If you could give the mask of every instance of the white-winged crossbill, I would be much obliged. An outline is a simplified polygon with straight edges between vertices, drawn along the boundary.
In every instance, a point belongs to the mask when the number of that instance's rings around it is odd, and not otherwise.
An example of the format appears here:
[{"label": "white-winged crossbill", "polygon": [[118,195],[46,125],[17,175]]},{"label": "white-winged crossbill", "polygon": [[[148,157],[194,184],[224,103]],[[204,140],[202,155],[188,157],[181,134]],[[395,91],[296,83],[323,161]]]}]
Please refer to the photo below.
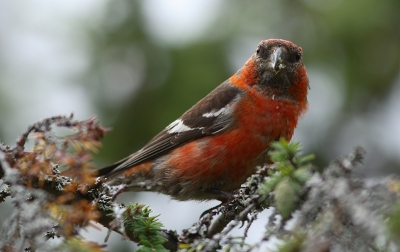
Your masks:
[{"label": "white-winged crossbill", "polygon": [[202,200],[217,199],[225,202],[229,193],[239,188],[251,174],[255,172],[255,167],[265,161],[265,156],[271,142],[283,137],[289,141],[297,125],[298,120],[306,111],[308,106],[307,97],[309,82],[302,57],[302,49],[288,40],[272,39],[260,42],[255,52],[240,70],[192,107],[179,118],[165,128],[140,150],[110,166],[100,170],[98,175],[107,177],[110,185],[125,184],[126,190],[133,191],[149,190],[169,195],[178,200]]}]

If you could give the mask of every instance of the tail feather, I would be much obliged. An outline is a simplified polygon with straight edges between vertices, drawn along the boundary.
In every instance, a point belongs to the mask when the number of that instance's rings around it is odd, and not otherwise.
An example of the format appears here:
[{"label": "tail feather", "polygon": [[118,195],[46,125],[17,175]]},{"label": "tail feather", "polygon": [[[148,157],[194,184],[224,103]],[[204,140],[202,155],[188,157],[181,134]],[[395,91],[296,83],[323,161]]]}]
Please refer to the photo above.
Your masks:
[{"label": "tail feather", "polygon": [[102,168],[98,170],[98,176],[106,176],[112,174],[114,170],[124,162],[126,161],[124,160],[122,160],[118,162],[106,167]]}]

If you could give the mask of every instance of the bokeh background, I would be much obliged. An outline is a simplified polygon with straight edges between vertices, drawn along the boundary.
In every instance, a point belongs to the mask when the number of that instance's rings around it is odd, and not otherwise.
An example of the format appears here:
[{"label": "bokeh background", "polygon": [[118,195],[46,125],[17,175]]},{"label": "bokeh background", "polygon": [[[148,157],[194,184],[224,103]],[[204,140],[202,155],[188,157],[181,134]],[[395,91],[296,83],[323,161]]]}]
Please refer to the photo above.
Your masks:
[{"label": "bokeh background", "polygon": [[[314,152],[317,157],[315,164],[321,168],[336,157],[346,154],[355,146],[360,145],[366,148],[368,155],[364,166],[357,171],[359,176],[378,176],[400,172],[400,0],[331,0],[327,1],[311,0],[238,1],[228,0],[130,0],[42,1],[16,0],[0,2],[0,139],[7,144],[12,144],[15,139],[29,124],[49,116],[74,113],[75,118],[83,120],[96,114],[103,125],[114,128],[103,141],[104,146],[94,159],[97,166],[107,165],[137,150],[162,129],[241,67],[254,51],[259,41],[270,38],[280,38],[290,40],[302,47],[310,81],[309,111],[299,123],[294,138],[303,144],[305,152]],[[189,227],[203,211],[218,203],[178,202],[154,193],[131,194],[120,196],[121,202],[137,201],[149,204],[167,228],[180,230]],[[117,251],[129,250],[133,246],[128,242],[121,242],[119,235],[112,235],[109,247],[116,246]],[[260,239],[265,221],[261,219],[251,230],[248,241],[254,242]],[[101,242],[105,233],[91,229],[82,235]],[[3,218],[10,209],[1,205]]]}]

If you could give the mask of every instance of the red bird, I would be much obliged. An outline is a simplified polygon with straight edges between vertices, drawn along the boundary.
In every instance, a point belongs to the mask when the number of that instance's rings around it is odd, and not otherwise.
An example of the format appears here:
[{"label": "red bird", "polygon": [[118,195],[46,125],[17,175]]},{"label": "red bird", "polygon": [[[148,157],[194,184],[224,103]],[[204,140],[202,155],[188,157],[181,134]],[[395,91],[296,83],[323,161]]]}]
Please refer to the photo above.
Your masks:
[{"label": "red bird", "polygon": [[302,49],[288,40],[272,39],[260,42],[255,52],[240,70],[192,107],[179,118],[165,128],[140,150],[114,164],[99,171],[99,175],[108,178],[108,183],[112,185],[124,184],[127,191],[153,191],[169,195],[176,200],[202,200],[217,199],[223,202],[228,200],[231,192],[239,188],[254,171],[256,166],[266,161],[266,153],[271,142],[283,137],[289,141],[297,125],[298,120],[308,109],[307,94],[309,82],[302,58]]}]

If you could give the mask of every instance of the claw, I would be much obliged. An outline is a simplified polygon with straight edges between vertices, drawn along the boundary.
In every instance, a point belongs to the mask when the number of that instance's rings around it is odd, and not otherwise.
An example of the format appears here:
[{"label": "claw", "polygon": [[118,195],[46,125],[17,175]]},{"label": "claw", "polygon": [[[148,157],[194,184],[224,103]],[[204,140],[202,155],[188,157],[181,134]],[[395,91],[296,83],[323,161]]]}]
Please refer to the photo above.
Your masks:
[{"label": "claw", "polygon": [[220,204],[204,211],[200,216],[199,219],[200,219],[207,214],[211,213],[213,210],[218,208],[224,204],[225,203],[220,203]]},{"label": "claw", "polygon": [[200,219],[207,214],[212,212],[214,210],[234,199],[235,191],[232,192],[215,189],[211,189],[209,192],[216,195],[218,200],[222,203],[205,211],[200,215]]},{"label": "claw", "polygon": [[248,216],[246,216],[246,218],[240,221],[242,222],[240,227],[238,228],[242,228],[247,220],[248,223],[250,220]]}]

